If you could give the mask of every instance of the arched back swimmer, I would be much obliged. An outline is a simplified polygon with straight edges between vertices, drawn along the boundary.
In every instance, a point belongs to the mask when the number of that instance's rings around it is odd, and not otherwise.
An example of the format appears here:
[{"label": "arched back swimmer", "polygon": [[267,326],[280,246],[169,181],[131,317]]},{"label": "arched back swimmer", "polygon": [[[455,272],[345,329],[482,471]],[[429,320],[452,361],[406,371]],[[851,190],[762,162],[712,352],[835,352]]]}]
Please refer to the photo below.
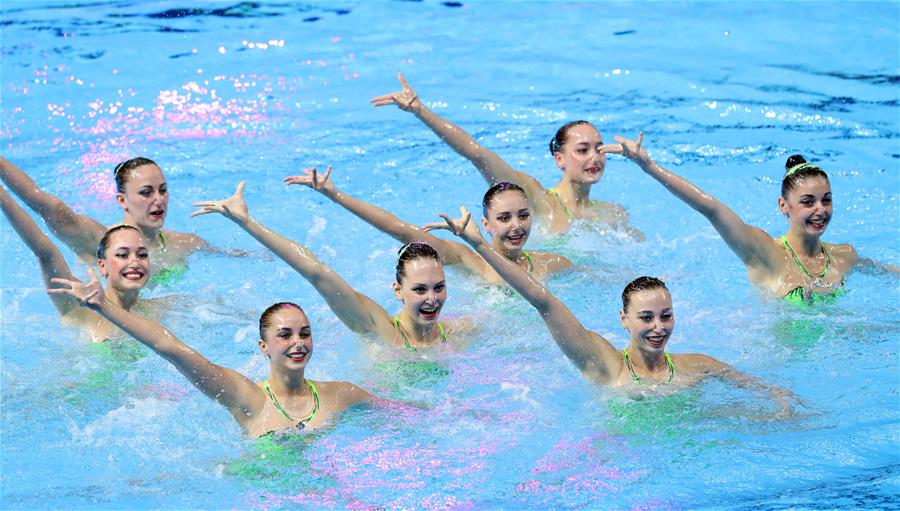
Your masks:
[{"label": "arched back swimmer", "polygon": [[846,274],[860,263],[866,268],[899,273],[900,269],[859,257],[852,245],[824,243],[821,238],[830,223],[833,211],[831,186],[826,173],[818,166],[808,163],[800,155],[789,158],[778,203],[779,210],[788,218],[788,231],[783,237],[774,238],[761,229],[747,224],[730,209],[683,178],[665,169],[650,158],[646,150],[642,147],[643,136],[642,132],[636,140],[614,137],[622,145],[610,146],[609,152],[622,154],[634,162],[646,173],[661,183],[674,195],[705,216],[746,267],[750,282],[772,296],[781,297],[796,303],[808,303],[840,292]]},{"label": "arched back swimmer", "polygon": [[[154,262],[153,273],[163,275],[156,280],[165,279],[170,272],[183,270],[184,259],[195,250],[213,250],[203,239],[193,234],[181,233],[163,229],[168,210],[168,185],[161,169],[154,161],[139,156],[116,165],[114,173],[116,188],[116,201],[123,211],[122,224],[138,228]],[[92,218],[77,213],[60,199],[40,189],[31,177],[4,158],[0,158],[0,179],[36,213],[44,219],[51,231],[85,262],[92,260],[97,244],[108,228]]]},{"label": "arched back swimmer", "polygon": [[[147,283],[150,273],[149,252],[139,231],[131,226],[117,226],[106,231],[101,238],[94,257],[99,271],[107,281],[106,300],[128,311],[140,303],[139,292]],[[0,208],[11,225],[38,260],[45,286],[49,287],[53,278],[74,279],[70,269],[59,249],[41,230],[36,223],[14,200],[4,188],[0,186]],[[69,300],[57,295],[50,296],[64,323],[75,326],[86,333],[92,342],[98,342],[118,337],[119,333],[113,325],[95,313],[78,307]]]},{"label": "arched back swimmer", "polygon": [[236,371],[214,364],[157,323],[137,316],[105,300],[102,288],[91,271],[91,280],[86,284],[74,279],[54,278],[49,293],[74,297],[80,305],[103,316],[168,361],[205,395],[226,407],[248,436],[255,438],[274,432],[321,428],[346,408],[373,398],[368,392],[348,382],[328,382],[307,380],[303,374],[313,352],[312,331],[308,317],[299,306],[290,302],[276,303],[261,315],[259,348],[270,360],[270,375],[264,382],[256,383]]},{"label": "arched back swimmer", "polygon": [[397,74],[402,87],[401,91],[375,97],[370,102],[375,106],[396,105],[402,110],[412,113],[453,149],[472,163],[490,185],[502,182],[516,183],[525,190],[535,216],[550,234],[560,234],[568,231],[576,219],[621,229],[639,240],[644,240],[643,234],[628,225],[628,212],[622,205],[590,199],[591,188],[600,180],[606,165],[605,147],[597,129],[587,121],[570,122],[559,129],[550,144],[551,153],[562,174],[556,186],[546,190],[533,176],[516,170],[495,153],[481,146],[465,131],[427,108],[401,74]]},{"label": "arched back swimmer", "polygon": [[[383,232],[404,243],[423,242],[433,247],[446,265],[459,266],[489,282],[502,283],[502,279],[481,257],[467,246],[458,242],[438,238],[416,226],[403,221],[387,211],[376,206],[355,198],[338,189],[329,177],[332,169],[330,165],[323,177],[318,175],[315,167],[303,170],[304,175],[284,177],[284,183],[302,185],[313,189]],[[570,268],[572,264],[568,259],[560,255],[540,252],[530,252],[523,249],[532,228],[531,208],[523,189],[515,184],[504,182],[492,186],[485,195],[483,202],[484,212],[482,223],[491,237],[492,246],[501,254],[538,278]]]},{"label": "arched back swimmer", "polygon": [[739,386],[765,390],[778,400],[785,412],[791,411],[789,400],[793,396],[788,392],[771,386],[707,355],[695,354],[668,354],[665,350],[674,328],[675,317],[671,296],[662,281],[654,278],[643,277],[632,282],[623,293],[623,305],[619,313],[621,324],[630,334],[629,344],[622,352],[600,335],[585,328],[565,304],[525,272],[495,252],[470,220],[470,214],[461,206],[462,218],[454,219],[441,215],[444,221],[430,224],[425,228],[450,230],[467,242],[492,265],[499,274],[537,310],[560,349],[591,382],[606,386],[617,387],[654,383],[671,385],[678,388],[694,385],[709,377],[715,377]]},{"label": "arched back swimmer", "polygon": [[241,181],[234,195],[222,201],[202,201],[195,204],[200,209],[191,216],[213,213],[219,213],[235,223],[283,260],[314,286],[340,320],[355,333],[377,337],[392,345],[412,349],[437,347],[472,328],[466,320],[439,321],[439,316],[446,300],[447,294],[443,265],[436,251],[425,243],[409,243],[399,253],[396,277],[393,287],[395,295],[403,304],[401,311],[393,317],[371,299],[353,288],[336,273],[317,259],[314,254],[302,245],[272,231],[250,216],[242,194],[246,183]]}]

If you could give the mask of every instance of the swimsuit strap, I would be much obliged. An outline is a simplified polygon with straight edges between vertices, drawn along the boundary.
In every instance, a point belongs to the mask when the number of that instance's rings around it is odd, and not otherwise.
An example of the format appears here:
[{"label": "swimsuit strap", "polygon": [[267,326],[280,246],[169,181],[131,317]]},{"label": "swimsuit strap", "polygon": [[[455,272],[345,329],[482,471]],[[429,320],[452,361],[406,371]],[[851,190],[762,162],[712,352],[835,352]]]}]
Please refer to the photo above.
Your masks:
[{"label": "swimsuit strap", "polygon": [[320,405],[319,397],[315,385],[309,380],[304,380],[306,384],[313,394],[314,401],[314,405],[313,409],[307,417],[301,420],[292,417],[282,406],[274,394],[271,390],[268,379],[264,382],[263,389],[277,410],[287,419],[293,422],[297,420],[296,429],[304,429],[306,424],[312,420],[318,412]]},{"label": "swimsuit strap", "polygon": [[[392,322],[393,324],[400,334],[404,341],[406,348],[411,351],[416,351],[415,347],[412,347],[410,343],[407,335],[400,325],[399,315],[392,317]],[[443,327],[439,322],[438,327],[441,340],[442,344],[447,343],[447,336]]]},{"label": "swimsuit strap", "polygon": [[534,269],[534,266],[533,261],[531,256],[527,251],[523,250],[521,250],[523,258],[527,261],[528,265],[528,273],[533,273]]},{"label": "swimsuit strap", "polygon": [[[642,379],[638,376],[636,374],[632,366],[630,358],[629,359],[627,348],[623,349],[623,359],[631,373],[632,380],[639,383],[642,383]],[[667,381],[667,383],[672,381],[674,377],[675,373],[675,367],[673,361],[668,353],[664,353],[665,358],[669,372],[669,378]]]},{"label": "swimsuit strap", "polygon": [[574,218],[565,205],[562,200],[557,191],[555,187],[548,190],[551,195],[555,198],[562,209],[564,214],[569,221],[573,221]]},{"label": "swimsuit strap", "polygon": [[831,258],[823,243],[820,242],[820,248],[825,257],[825,264],[823,269],[820,274],[814,275],[804,266],[788,242],[785,234],[780,239],[795,263],[805,275],[812,279],[822,279],[827,275],[830,265]]},{"label": "swimsuit strap", "polygon": [[158,233],[159,242],[162,250],[165,251],[166,249],[166,242],[162,231],[161,229]]}]

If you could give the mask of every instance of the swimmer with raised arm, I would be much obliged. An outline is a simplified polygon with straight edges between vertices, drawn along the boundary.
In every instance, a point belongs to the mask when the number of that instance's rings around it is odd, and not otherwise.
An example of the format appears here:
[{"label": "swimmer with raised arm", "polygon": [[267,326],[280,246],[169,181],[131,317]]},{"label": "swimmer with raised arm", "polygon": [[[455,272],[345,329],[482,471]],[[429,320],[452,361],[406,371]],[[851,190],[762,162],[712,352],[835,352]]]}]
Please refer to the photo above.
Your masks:
[{"label": "swimmer with raised arm", "polygon": [[[531,209],[523,189],[515,184],[504,182],[492,186],[484,196],[482,224],[491,237],[492,246],[505,257],[538,278],[571,268],[573,264],[566,258],[559,255],[523,250],[532,226]],[[323,176],[319,177],[315,168],[303,170],[304,176],[289,176],[284,179],[284,183],[303,185],[313,189],[383,232],[404,243],[424,242],[436,250],[445,265],[457,265],[491,283],[503,282],[497,273],[476,253],[467,246],[458,242],[440,239],[416,226],[403,221],[387,211],[353,197],[337,189],[329,178],[331,171],[330,165]]]},{"label": "swimmer with raised arm", "polygon": [[534,177],[514,169],[495,153],[481,146],[467,133],[457,126],[439,116],[422,104],[415,92],[404,79],[402,72],[397,75],[402,87],[402,91],[374,97],[370,102],[376,107],[394,104],[404,111],[411,112],[453,149],[468,160],[477,168],[489,185],[505,182],[515,183],[524,189],[536,218],[550,234],[566,233],[576,219],[624,230],[634,238],[644,240],[643,234],[628,225],[628,214],[623,206],[590,199],[591,187],[599,182],[605,168],[606,160],[604,145],[597,129],[587,121],[575,121],[562,126],[550,143],[550,151],[562,173],[559,184],[547,190]]},{"label": "swimmer with raised arm", "polygon": [[[161,169],[154,161],[139,157],[121,163],[115,167],[116,199],[124,214],[121,224],[131,226],[138,229],[154,262],[154,273],[158,275],[156,281],[172,277],[171,272],[183,271],[183,261],[192,252],[198,250],[210,250],[210,246],[201,238],[192,234],[163,230],[163,226],[168,210],[168,187]],[[90,261],[93,257],[98,242],[108,228],[92,218],[77,213],[60,199],[41,190],[30,176],[4,158],[0,157],[0,179],[37,214],[42,217],[53,233],[84,261]]]},{"label": "swimmer with raised arm", "polygon": [[706,355],[698,354],[668,354],[665,350],[674,328],[675,317],[670,293],[662,281],[652,277],[640,277],[626,286],[622,296],[623,303],[619,315],[622,326],[630,333],[629,345],[621,351],[600,335],[585,328],[564,303],[525,272],[495,252],[484,239],[465,208],[460,207],[462,218],[452,219],[445,215],[440,215],[445,221],[428,224],[425,229],[447,229],[467,242],[515,289],[538,311],[560,349],[588,379],[598,384],[611,387],[621,387],[652,384],[672,385],[676,388],[694,385],[709,377],[715,377],[739,386],[768,391],[786,408],[790,393],[770,386],[755,378],[742,373],[726,364]]},{"label": "swimmer with raised arm", "polygon": [[413,350],[440,347],[448,344],[449,339],[471,329],[468,321],[439,322],[439,316],[447,297],[443,265],[437,252],[428,244],[415,242],[404,246],[399,254],[396,270],[396,281],[393,285],[394,294],[403,304],[401,311],[393,318],[379,305],[367,296],[356,291],[334,271],[322,263],[305,247],[270,230],[250,216],[243,195],[245,183],[241,181],[234,195],[222,201],[203,201],[195,204],[200,210],[194,212],[192,216],[218,212],[243,229],[283,260],[314,286],[340,320],[352,331],[358,334],[377,337],[394,346]]},{"label": "swimmer with raised arm", "polygon": [[91,281],[87,285],[75,279],[53,278],[52,283],[56,286],[47,290],[51,294],[72,296],[82,306],[101,315],[174,365],[190,382],[207,396],[226,407],[248,436],[257,438],[270,433],[320,428],[330,423],[335,416],[351,406],[373,399],[368,392],[348,382],[327,382],[307,380],[303,374],[313,351],[312,332],[308,318],[298,305],[286,302],[273,304],[260,316],[258,348],[270,359],[270,375],[264,382],[256,383],[236,371],[214,364],[157,323],[137,316],[106,300],[103,290],[90,269]]},{"label": "swimmer with raised arm", "polygon": [[[129,226],[119,226],[108,230],[101,237],[95,258],[99,273],[107,280],[108,286],[105,292],[105,301],[127,310],[132,309],[140,303],[139,292],[147,282],[150,272],[149,252],[138,230]],[[40,229],[36,223],[12,198],[4,188],[0,187],[0,208],[11,225],[23,241],[38,259],[45,286],[50,287],[51,279],[60,278],[70,280],[74,279],[69,267],[60,251]],[[91,311],[80,308],[64,297],[51,295],[51,299],[65,324],[72,325],[87,333],[91,342],[101,342],[121,335],[113,324]]]},{"label": "swimmer with raised arm", "polygon": [[852,245],[824,243],[821,238],[830,223],[833,210],[831,189],[827,174],[819,166],[806,162],[802,156],[794,155],[787,160],[778,207],[788,220],[788,232],[779,238],[774,238],[763,230],[745,223],[730,209],[683,178],[668,171],[651,159],[642,145],[643,137],[642,132],[635,141],[616,136],[620,146],[609,146],[609,152],[622,154],[634,162],[646,173],[661,183],[674,195],[705,216],[746,266],[750,282],[770,294],[798,304],[808,303],[840,294],[847,273],[860,263],[872,269],[897,273],[900,269],[859,257]]}]

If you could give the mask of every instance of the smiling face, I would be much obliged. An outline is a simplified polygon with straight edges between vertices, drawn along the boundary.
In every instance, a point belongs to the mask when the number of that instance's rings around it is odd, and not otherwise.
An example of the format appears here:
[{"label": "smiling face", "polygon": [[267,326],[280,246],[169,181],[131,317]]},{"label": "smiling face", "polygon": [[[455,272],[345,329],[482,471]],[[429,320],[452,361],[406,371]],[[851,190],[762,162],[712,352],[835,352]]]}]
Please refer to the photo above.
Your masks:
[{"label": "smiling face", "polygon": [[149,252],[139,232],[132,228],[126,228],[110,234],[103,258],[98,259],[98,267],[102,276],[106,278],[109,286],[120,291],[136,290],[142,288],[147,282],[150,272]]},{"label": "smiling face", "polygon": [[263,338],[259,340],[259,346],[262,352],[270,359],[272,366],[288,370],[300,370],[304,369],[313,351],[313,342],[309,320],[303,311],[295,307],[285,307],[272,312],[264,321]]},{"label": "smiling face", "polygon": [[161,169],[153,164],[144,164],[130,171],[124,191],[116,195],[117,201],[133,224],[143,228],[158,229],[162,228],[166,216],[168,199],[167,185]]},{"label": "smiling face", "polygon": [[656,350],[663,351],[674,328],[675,320],[670,293],[664,288],[659,287],[637,291],[630,294],[627,308],[620,311],[621,325],[629,331],[631,339],[631,344],[645,350]]},{"label": "smiling face", "polygon": [[446,300],[447,295],[443,265],[431,257],[421,257],[405,262],[405,274],[400,283],[395,282],[393,286],[395,294],[404,304],[404,311],[416,324],[427,327],[433,326],[437,321],[442,307]]},{"label": "smiling face", "polygon": [[598,182],[602,175],[606,161],[606,156],[601,150],[603,143],[599,133],[596,128],[589,124],[579,124],[569,128],[566,133],[564,143],[554,155],[555,160],[559,168],[563,170],[569,180],[578,183],[592,184]]},{"label": "smiling face", "polygon": [[521,250],[528,238],[532,224],[532,218],[530,206],[524,192],[516,190],[508,190],[493,196],[490,204],[486,209],[486,215],[482,220],[483,226],[492,238],[492,243],[495,248],[502,248],[508,251]]},{"label": "smiling face", "polygon": [[793,188],[787,193],[787,197],[779,197],[778,203],[780,211],[788,217],[790,229],[796,229],[808,235],[818,237],[822,235],[830,222],[833,210],[831,189],[829,181],[825,178],[820,176],[813,176],[798,181]]}]

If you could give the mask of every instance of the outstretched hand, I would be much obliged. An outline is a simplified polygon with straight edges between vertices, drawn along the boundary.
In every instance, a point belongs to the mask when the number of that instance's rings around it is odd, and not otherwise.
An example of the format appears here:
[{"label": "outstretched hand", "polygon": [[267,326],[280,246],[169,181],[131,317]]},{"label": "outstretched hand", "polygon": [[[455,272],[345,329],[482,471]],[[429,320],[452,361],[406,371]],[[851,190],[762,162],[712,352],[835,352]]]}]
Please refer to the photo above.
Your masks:
[{"label": "outstretched hand", "polygon": [[445,214],[437,215],[442,218],[443,222],[435,222],[424,225],[423,230],[427,231],[443,229],[451,231],[454,235],[458,236],[468,242],[473,243],[484,240],[476,222],[471,221],[471,214],[464,206],[460,206],[460,218],[454,220]]},{"label": "outstretched hand", "polygon": [[643,132],[640,132],[636,140],[631,140],[621,136],[616,136],[612,137],[621,145],[617,146],[610,146],[610,150],[604,151],[613,154],[621,154],[633,161],[637,162],[650,160],[648,153],[642,148]]},{"label": "outstretched hand", "polygon": [[102,286],[92,268],[87,268],[89,279],[86,284],[76,279],[67,279],[58,277],[52,278],[50,282],[61,287],[48,288],[46,293],[53,294],[63,294],[72,297],[78,301],[79,305],[93,309],[98,310],[102,307],[105,297]]},{"label": "outstretched hand", "polygon": [[309,169],[303,169],[304,176],[297,175],[284,177],[283,182],[288,185],[303,185],[318,191],[333,190],[334,188],[333,182],[329,180],[329,178],[332,168],[329,164],[323,177],[319,178],[316,166]]},{"label": "outstretched hand", "polygon": [[421,106],[421,104],[414,90],[409,85],[404,78],[402,73],[398,72],[397,77],[402,87],[401,91],[378,96],[370,100],[374,107],[396,104],[401,110],[408,111],[413,111]]},{"label": "outstretched hand", "polygon": [[247,181],[243,181],[239,183],[235,192],[232,196],[224,200],[214,201],[202,201],[194,203],[194,207],[200,207],[201,209],[192,213],[191,217],[212,213],[219,213],[228,218],[236,222],[246,222],[249,218],[249,213],[243,195],[243,191]]}]

